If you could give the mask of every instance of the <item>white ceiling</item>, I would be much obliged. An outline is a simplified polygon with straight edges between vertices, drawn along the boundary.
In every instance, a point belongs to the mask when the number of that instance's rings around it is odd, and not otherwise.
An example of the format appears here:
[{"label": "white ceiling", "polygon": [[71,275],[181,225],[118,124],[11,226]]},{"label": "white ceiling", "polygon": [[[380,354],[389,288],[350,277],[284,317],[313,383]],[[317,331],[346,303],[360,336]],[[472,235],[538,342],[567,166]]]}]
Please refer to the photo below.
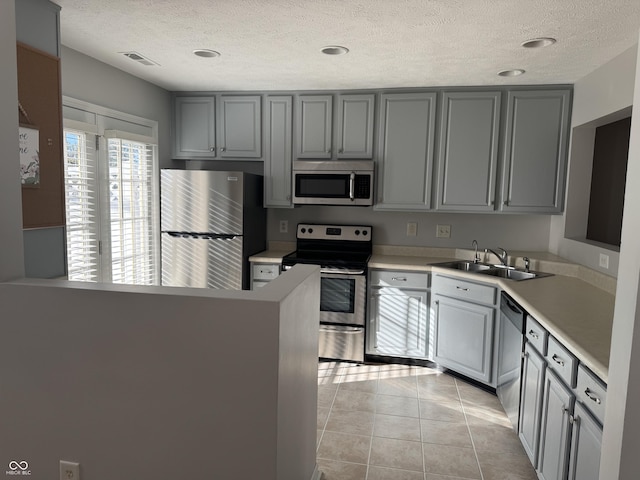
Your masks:
[{"label": "white ceiling", "polygon": [[[636,43],[640,26],[640,0],[135,0],[55,0],[61,7],[61,38],[64,45],[172,91],[332,89],[520,84],[573,83]],[[536,37],[556,37],[556,45],[540,49],[524,49],[521,42]],[[143,66],[117,52],[135,51],[156,62],[159,66]],[[330,57],[319,52],[325,45],[343,45],[351,50],[347,55]],[[207,59],[194,56],[191,51],[200,47],[221,52],[220,58]],[[498,70],[524,68],[525,75],[512,78],[497,77]]]}]

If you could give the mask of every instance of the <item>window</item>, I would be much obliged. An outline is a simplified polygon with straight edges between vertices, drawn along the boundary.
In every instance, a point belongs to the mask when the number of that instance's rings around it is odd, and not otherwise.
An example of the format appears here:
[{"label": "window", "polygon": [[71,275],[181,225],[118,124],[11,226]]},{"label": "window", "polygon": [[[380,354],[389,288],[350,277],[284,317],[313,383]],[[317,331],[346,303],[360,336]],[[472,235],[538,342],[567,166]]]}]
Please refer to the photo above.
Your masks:
[{"label": "window", "polygon": [[[65,106],[64,113],[72,117],[83,116],[82,121],[65,118],[64,141],[64,160],[67,225],[67,267],[69,280],[151,285],[159,283],[158,199],[156,188],[158,175],[155,138],[141,134],[155,131],[155,127],[131,122],[129,118],[119,118],[109,111],[109,115],[87,115],[87,111]],[[109,129],[104,126],[117,126],[119,129]],[[87,118],[95,121],[91,123],[84,122]]]}]

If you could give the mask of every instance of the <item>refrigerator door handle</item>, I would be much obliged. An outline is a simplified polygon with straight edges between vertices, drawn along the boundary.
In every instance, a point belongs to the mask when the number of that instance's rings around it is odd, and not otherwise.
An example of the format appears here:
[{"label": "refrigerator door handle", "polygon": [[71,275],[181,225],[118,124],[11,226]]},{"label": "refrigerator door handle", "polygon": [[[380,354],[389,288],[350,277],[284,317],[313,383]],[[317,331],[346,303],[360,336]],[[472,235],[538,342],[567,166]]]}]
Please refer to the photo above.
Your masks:
[{"label": "refrigerator door handle", "polygon": [[164,232],[165,233],[172,237],[177,238],[189,238],[211,240],[219,240],[217,239],[226,240],[232,240],[240,236],[236,234],[222,234],[200,233],[187,232],[169,231]]}]

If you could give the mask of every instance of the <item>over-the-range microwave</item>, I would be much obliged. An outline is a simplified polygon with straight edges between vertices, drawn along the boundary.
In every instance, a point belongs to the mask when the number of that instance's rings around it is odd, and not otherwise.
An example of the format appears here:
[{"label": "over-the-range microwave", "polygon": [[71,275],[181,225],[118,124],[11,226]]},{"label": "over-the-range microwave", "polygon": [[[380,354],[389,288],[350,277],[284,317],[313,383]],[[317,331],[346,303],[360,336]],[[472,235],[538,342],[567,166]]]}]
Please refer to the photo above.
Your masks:
[{"label": "over-the-range microwave", "polygon": [[324,161],[308,160],[295,160],[293,164],[293,203],[301,205],[342,205],[369,206],[373,205],[374,162],[370,160],[330,160]]}]

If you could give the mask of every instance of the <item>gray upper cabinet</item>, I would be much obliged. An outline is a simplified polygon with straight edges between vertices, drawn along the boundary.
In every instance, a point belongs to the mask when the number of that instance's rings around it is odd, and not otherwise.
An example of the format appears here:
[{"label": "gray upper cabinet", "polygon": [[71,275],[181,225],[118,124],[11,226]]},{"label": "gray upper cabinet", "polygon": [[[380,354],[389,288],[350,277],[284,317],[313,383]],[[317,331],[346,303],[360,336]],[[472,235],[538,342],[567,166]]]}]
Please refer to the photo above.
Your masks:
[{"label": "gray upper cabinet", "polygon": [[561,213],[563,204],[570,108],[570,90],[550,90],[518,91],[508,91],[506,127],[503,150],[504,154],[502,169],[502,201],[501,210],[507,212],[542,213]]},{"label": "gray upper cabinet", "polygon": [[296,100],[296,124],[297,158],[330,159],[332,155],[332,95],[299,95]]},{"label": "gray upper cabinet", "polygon": [[431,185],[433,164],[435,122],[436,93],[381,94],[378,165],[377,171],[378,185],[376,210],[428,210],[431,205]]},{"label": "gray upper cabinet", "polygon": [[174,104],[174,136],[174,158],[212,158],[216,156],[215,115],[215,96],[200,97],[187,96],[185,97],[176,97]]},{"label": "gray upper cabinet", "polygon": [[292,207],[291,194],[292,184],[291,180],[292,162],[292,96],[265,96],[264,127],[265,139],[264,174],[264,207]]},{"label": "gray upper cabinet", "polygon": [[221,96],[219,107],[219,157],[224,158],[261,158],[261,98],[258,94],[254,96]]},{"label": "gray upper cabinet", "polygon": [[440,137],[437,166],[437,209],[455,211],[490,211],[494,210],[498,154],[498,143],[500,123],[500,108],[501,92],[444,92],[443,97],[440,126]]},{"label": "gray upper cabinet", "polygon": [[338,102],[336,128],[336,144],[337,148],[336,157],[340,159],[367,159],[373,157],[373,134],[375,98],[374,94],[354,94],[352,95],[338,95]]},{"label": "gray upper cabinet", "polygon": [[261,157],[261,96],[240,96],[212,95],[210,96],[176,96],[174,103],[174,158],[195,159],[226,159],[241,158],[252,159]]}]

